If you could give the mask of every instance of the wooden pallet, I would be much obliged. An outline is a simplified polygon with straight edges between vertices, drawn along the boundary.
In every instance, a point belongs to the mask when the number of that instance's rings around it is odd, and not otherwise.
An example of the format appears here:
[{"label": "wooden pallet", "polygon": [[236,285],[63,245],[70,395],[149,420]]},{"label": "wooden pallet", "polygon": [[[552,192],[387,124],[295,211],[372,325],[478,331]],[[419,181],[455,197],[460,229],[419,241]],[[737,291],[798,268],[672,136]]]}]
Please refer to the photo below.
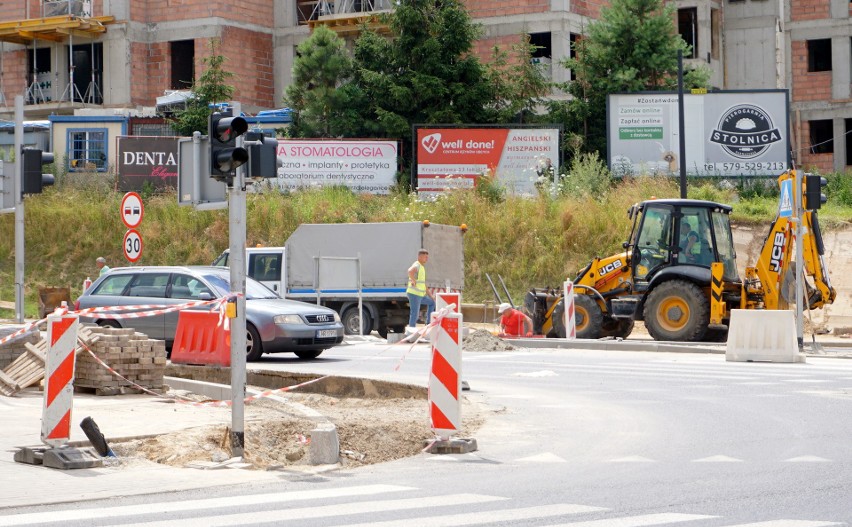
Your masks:
[{"label": "wooden pallet", "polygon": [[[46,340],[43,338],[34,345],[30,343],[25,343],[26,350],[5,369],[0,374],[0,395],[11,396],[18,392],[39,382],[45,377],[47,346]],[[91,331],[81,325],[78,330],[78,336],[89,344],[100,338],[96,335],[92,335]]]}]

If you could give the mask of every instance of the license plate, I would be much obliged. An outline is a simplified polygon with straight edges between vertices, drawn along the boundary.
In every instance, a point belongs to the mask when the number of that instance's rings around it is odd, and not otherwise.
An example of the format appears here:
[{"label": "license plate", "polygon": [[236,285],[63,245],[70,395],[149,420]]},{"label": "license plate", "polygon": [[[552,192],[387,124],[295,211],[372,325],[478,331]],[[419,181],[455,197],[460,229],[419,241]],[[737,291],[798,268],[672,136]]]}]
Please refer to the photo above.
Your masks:
[{"label": "license plate", "polygon": [[323,338],[336,337],[337,335],[337,331],[335,330],[317,330],[317,334],[316,337],[319,338]]}]

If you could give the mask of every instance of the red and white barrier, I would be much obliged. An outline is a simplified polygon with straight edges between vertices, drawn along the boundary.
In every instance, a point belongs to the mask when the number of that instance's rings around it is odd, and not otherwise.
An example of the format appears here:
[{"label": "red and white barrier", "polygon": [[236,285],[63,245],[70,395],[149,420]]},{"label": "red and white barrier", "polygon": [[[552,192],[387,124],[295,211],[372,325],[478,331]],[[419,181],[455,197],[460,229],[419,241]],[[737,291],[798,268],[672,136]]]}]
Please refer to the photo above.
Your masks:
[{"label": "red and white barrier", "polygon": [[70,423],[73,400],[73,387],[75,356],[79,316],[70,314],[55,314],[47,316],[47,350],[45,383],[41,438],[42,442],[51,447],[59,447],[65,445],[70,437]]},{"label": "red and white barrier", "polygon": [[436,311],[454,304],[452,311],[456,313],[460,313],[461,299],[461,292],[438,292],[435,294],[436,300]]},{"label": "red and white barrier", "polygon": [[441,319],[432,338],[432,360],[431,371],[428,388],[431,427],[436,436],[447,439],[459,431],[461,424],[461,411],[459,398],[461,391],[461,354],[462,350],[461,341],[462,315],[458,313],[447,313]]},{"label": "red and white barrier", "polygon": [[564,281],[564,288],[563,300],[564,304],[564,326],[566,330],[566,339],[576,339],[575,301],[574,285],[572,281]]}]

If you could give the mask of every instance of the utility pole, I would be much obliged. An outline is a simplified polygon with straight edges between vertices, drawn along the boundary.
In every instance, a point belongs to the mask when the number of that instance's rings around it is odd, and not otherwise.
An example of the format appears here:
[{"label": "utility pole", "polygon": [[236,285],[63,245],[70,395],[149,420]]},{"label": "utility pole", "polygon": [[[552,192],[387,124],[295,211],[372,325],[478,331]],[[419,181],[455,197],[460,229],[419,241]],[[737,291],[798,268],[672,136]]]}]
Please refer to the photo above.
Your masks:
[{"label": "utility pole", "polygon": [[23,184],[23,158],[22,154],[23,138],[23,95],[16,95],[15,100],[14,148],[16,163],[13,177],[14,181],[13,186],[15,209],[15,299],[16,323],[24,323],[24,298],[25,258],[24,221]]}]

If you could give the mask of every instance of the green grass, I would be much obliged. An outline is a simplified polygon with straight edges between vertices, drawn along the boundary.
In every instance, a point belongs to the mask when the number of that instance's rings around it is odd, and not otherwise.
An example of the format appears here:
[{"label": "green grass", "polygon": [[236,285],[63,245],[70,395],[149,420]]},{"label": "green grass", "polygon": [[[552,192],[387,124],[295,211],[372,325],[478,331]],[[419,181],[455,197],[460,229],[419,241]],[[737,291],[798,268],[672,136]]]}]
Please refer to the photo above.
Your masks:
[{"label": "green grass", "polygon": [[[489,189],[453,191],[433,202],[418,201],[414,195],[399,192],[388,196],[357,195],[341,187],[282,194],[276,191],[247,195],[247,245],[282,245],[300,223],[418,221],[469,226],[465,239],[465,302],[480,302],[494,298],[484,273],[503,277],[516,303],[530,287],[558,286],[594,257],[618,253],[631,228],[626,213],[631,204],[648,198],[677,198],[680,194],[676,179],[639,177],[603,184],[600,161],[589,156],[575,163],[558,187],[545,189],[535,198],[508,197],[496,184]],[[121,245],[125,229],[118,214],[122,193],[113,191],[114,180],[69,173],[43,194],[25,198],[26,263],[25,268],[26,317],[37,316],[37,290],[44,286],[71,286],[72,299],[78,296],[85,277],[96,277],[95,258],[103,255],[111,266],[125,266]],[[178,206],[174,192],[145,197],[145,215],[139,230],[145,243],[140,265],[187,264],[208,264],[229,245],[227,210],[204,211]],[[748,185],[690,180],[688,197],[713,200],[734,205],[734,222],[769,224],[777,210],[777,192]],[[840,228],[852,222],[852,177],[829,175],[829,201],[819,213],[824,228]],[[0,215],[0,300],[14,301],[14,214]],[[0,318],[13,318],[12,311],[0,309]]]}]

